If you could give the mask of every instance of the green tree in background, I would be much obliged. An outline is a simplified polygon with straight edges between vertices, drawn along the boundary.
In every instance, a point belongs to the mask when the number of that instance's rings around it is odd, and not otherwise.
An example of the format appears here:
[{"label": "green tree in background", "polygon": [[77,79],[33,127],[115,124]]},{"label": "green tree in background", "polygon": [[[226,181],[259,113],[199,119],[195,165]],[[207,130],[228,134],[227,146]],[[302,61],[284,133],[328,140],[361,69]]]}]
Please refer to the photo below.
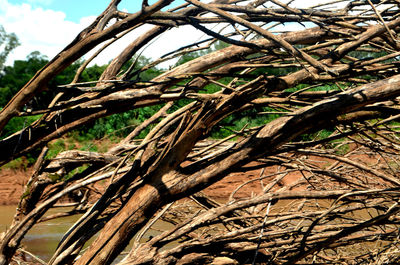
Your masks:
[{"label": "green tree in background", "polygon": [[5,63],[8,56],[12,50],[16,48],[20,44],[17,37],[14,33],[7,33],[4,28],[4,27],[0,25],[0,72],[3,68]]},{"label": "green tree in background", "polygon": [[37,50],[28,55],[26,60],[15,60],[12,66],[5,66],[2,73],[0,73],[0,107],[4,107],[4,106],[12,97],[18,90],[22,88],[24,84],[30,80],[35,73],[45,65],[48,61],[47,57],[41,54]]},{"label": "green tree in background", "polygon": [[[0,109],[4,107],[9,100],[33,77],[36,72],[46,65],[49,61],[47,57],[38,51],[34,51],[27,56],[26,60],[15,60],[12,66],[5,66],[2,72],[0,72]],[[135,110],[117,114],[97,120],[95,123],[85,126],[84,129],[79,131],[80,139],[98,139],[110,134],[118,136],[124,136],[132,126],[135,126],[156,112],[159,107],[147,107],[146,112]],[[82,65],[83,61],[78,61],[68,67],[53,79],[48,85],[48,89],[34,97],[25,107],[35,109],[45,109],[56,94],[61,91],[59,87],[61,85],[69,84],[73,79],[78,68]],[[151,59],[141,56],[141,57],[130,60],[122,70],[123,73],[128,70],[130,65],[134,66],[130,71],[133,79],[137,79],[143,81],[148,81],[160,74],[162,71],[157,68],[153,68],[142,71],[141,68],[149,63]],[[3,131],[0,137],[3,138],[15,132],[20,130],[39,117],[33,116],[31,117],[17,117],[13,118]],[[98,80],[107,65],[100,65],[95,64],[85,69],[80,78],[79,82],[86,82]]]},{"label": "green tree in background", "polygon": [[[10,99],[33,77],[35,73],[48,63],[49,59],[38,51],[34,51],[27,56],[25,60],[17,60],[10,66],[4,66],[3,70],[0,74],[0,108],[3,108]],[[71,82],[75,74],[75,72],[79,67],[81,63],[78,62],[68,67],[48,84],[49,89],[38,95],[29,102],[26,107],[42,108],[46,108],[51,100],[58,91],[57,86]],[[29,124],[37,118],[35,115],[31,117],[14,117],[5,128],[1,135],[2,138],[22,129],[25,125]],[[98,78],[101,70],[96,70],[97,66],[92,66],[96,69],[88,68],[87,70],[93,78]]]},{"label": "green tree in background", "polygon": [[[83,126],[79,133],[82,139],[99,139],[108,136],[124,137],[135,127],[150,117],[160,109],[160,106],[150,106],[140,109],[131,110],[123,113],[119,113],[98,119],[94,123]],[[145,66],[150,63],[150,59],[140,55],[138,58],[134,58],[128,61],[121,70],[122,73],[129,71],[128,75],[132,80],[149,81],[162,73],[162,70],[156,68],[152,68],[145,70],[141,69]],[[82,81],[90,81],[97,80],[106,67],[106,65],[102,66],[96,66],[96,65],[86,69],[82,75]],[[144,137],[142,133],[139,137]]]}]

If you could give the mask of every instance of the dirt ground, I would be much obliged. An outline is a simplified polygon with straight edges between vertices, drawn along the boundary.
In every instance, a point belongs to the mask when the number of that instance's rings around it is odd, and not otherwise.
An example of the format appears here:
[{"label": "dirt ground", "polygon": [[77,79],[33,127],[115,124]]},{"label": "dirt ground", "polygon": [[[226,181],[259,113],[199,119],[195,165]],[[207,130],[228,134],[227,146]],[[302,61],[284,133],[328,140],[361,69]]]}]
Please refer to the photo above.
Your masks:
[{"label": "dirt ground", "polygon": [[14,205],[18,203],[20,198],[23,193],[26,184],[29,178],[32,173],[32,169],[24,170],[2,169],[0,172],[0,205]]},{"label": "dirt ground", "polygon": [[[261,192],[262,188],[262,185],[260,181],[248,182],[252,179],[258,178],[263,171],[260,169],[257,169],[246,172],[248,173],[236,173],[229,175],[222,180],[212,185],[203,191],[205,194],[215,199],[228,199],[232,192],[236,190],[240,185],[245,184],[245,185],[236,191],[234,197],[239,198],[247,197]],[[25,185],[32,173],[32,169],[24,170],[2,169],[0,172],[0,205],[14,205],[18,204],[20,198],[24,191]],[[294,175],[285,177],[284,181],[279,185],[284,185],[295,180],[300,177]],[[269,174],[269,171],[273,172],[274,168],[266,169],[263,173],[264,176]],[[263,180],[264,185],[272,178]]]},{"label": "dirt ground", "polygon": [[[226,199],[230,197],[232,192],[234,192],[234,198],[239,198],[250,197],[254,194],[259,194],[267,184],[271,182],[276,176],[271,176],[260,181],[259,176],[267,176],[276,172],[278,168],[274,167],[268,167],[264,169],[258,169],[248,170],[244,173],[232,173],[220,181],[212,185],[203,191],[204,193],[212,198],[220,200]],[[23,170],[5,169],[0,169],[0,205],[16,205],[24,191],[25,185],[32,174],[32,169]],[[356,154],[351,156],[352,159],[370,165],[379,163],[376,157],[365,154]],[[291,184],[303,177],[297,172],[286,175],[282,181],[278,183],[277,188]],[[327,166],[332,163],[333,160],[309,157],[312,161],[313,159],[325,162]],[[245,167],[253,167],[257,164],[251,163]]]}]

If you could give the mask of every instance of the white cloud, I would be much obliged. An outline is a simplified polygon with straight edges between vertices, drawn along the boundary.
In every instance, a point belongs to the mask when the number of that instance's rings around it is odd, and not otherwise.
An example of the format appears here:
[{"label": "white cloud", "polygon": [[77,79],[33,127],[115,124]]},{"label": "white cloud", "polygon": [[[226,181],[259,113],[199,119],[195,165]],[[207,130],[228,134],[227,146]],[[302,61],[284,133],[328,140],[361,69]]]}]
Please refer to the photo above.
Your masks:
[{"label": "white cloud", "polygon": [[[68,21],[65,13],[48,9],[39,8],[35,8],[30,4],[22,4],[18,5],[9,3],[8,0],[0,0],[0,25],[3,25],[7,32],[14,32],[18,37],[21,44],[9,57],[7,64],[11,64],[15,59],[24,60],[28,54],[36,50],[48,56],[49,60],[53,57],[71,42],[75,38],[77,34],[94,20],[94,16],[81,18],[79,23]],[[155,59],[180,47],[207,37],[204,33],[189,26],[174,28],[166,32],[144,50],[143,55]],[[149,29],[152,26],[144,26],[134,31],[126,36],[104,51],[94,62],[101,65],[107,63],[121,52],[125,47],[142,33]],[[277,27],[273,30],[286,30],[295,26],[302,27],[293,23],[286,23],[286,25]],[[32,3],[46,2],[51,0],[28,0]],[[317,2],[314,0],[308,0],[308,4]]]},{"label": "white cloud", "polygon": [[[0,25],[3,25],[6,31],[15,33],[20,41],[21,45],[15,49],[8,59],[7,64],[11,64],[15,60],[21,60],[25,59],[27,55],[36,50],[51,58],[53,57],[74,39],[77,34],[95,18],[92,17],[82,18],[79,24],[66,20],[66,14],[62,12],[48,9],[38,8],[34,8],[29,4],[14,5],[7,2],[7,0],[0,0]],[[39,0],[42,2],[45,0]]]},{"label": "white cloud", "polygon": [[[9,57],[7,63],[8,65],[12,64],[14,60],[24,60],[32,51],[39,51],[50,59],[53,57],[71,42],[81,30],[82,30],[94,20],[94,16],[81,18],[80,22],[76,23],[66,20],[66,14],[62,12],[53,10],[33,7],[29,4],[14,5],[5,0],[0,0],[0,25],[3,25],[6,31],[10,33],[14,32],[19,39],[21,45],[15,49]],[[144,50],[143,55],[155,59],[164,54],[189,43],[200,39],[204,34],[199,31],[189,27],[173,28],[165,33],[163,37],[156,40],[148,48]],[[151,28],[151,26],[146,26],[140,28],[129,34],[104,51],[94,62],[101,65],[107,63],[116,56],[131,42],[140,34]],[[45,0],[30,0],[36,2]]]},{"label": "white cloud", "polygon": [[[203,33],[189,26],[184,26],[177,28],[173,28],[167,31],[144,47],[139,53],[149,58],[156,59],[165,54],[173,51],[181,47],[200,40],[203,38],[208,38]],[[93,63],[102,64],[107,63],[119,54],[119,53],[139,36],[153,27],[149,25],[146,25],[133,31],[106,49]],[[161,67],[167,67],[175,62],[173,61],[162,64]]]}]

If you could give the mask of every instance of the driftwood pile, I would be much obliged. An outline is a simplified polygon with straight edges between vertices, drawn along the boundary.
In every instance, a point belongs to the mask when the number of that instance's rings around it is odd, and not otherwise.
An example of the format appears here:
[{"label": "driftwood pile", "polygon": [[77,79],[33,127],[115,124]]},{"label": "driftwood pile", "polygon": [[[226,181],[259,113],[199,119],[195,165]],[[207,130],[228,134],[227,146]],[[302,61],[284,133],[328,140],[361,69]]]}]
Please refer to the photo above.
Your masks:
[{"label": "driftwood pile", "polygon": [[[161,0],[151,4],[144,1],[141,9],[131,13],[118,10],[119,1],[113,0],[105,11],[27,83],[0,113],[0,130],[15,116],[43,115],[36,122],[0,141],[0,159],[3,163],[40,149],[34,174],[27,185],[12,226],[0,237],[0,264],[6,264],[12,260],[25,234],[37,223],[43,220],[45,213],[67,195],[77,198],[71,211],[45,217],[46,219],[79,213],[83,214],[63,237],[48,264],[111,264],[133,239],[121,264],[399,264],[400,193],[399,158],[400,76],[398,70],[400,51],[400,1],[321,1],[318,5],[306,7],[304,1],[216,0],[206,4],[197,0],[187,0],[180,7],[172,0]],[[61,153],[53,160],[46,160],[47,144],[73,130],[108,115],[156,105],[161,107],[156,114],[137,127],[117,145],[104,154],[74,150]],[[144,28],[148,30],[133,40],[107,67],[98,81],[79,83],[80,75],[92,58],[83,64],[72,83],[64,86],[45,109],[26,110],[25,105],[47,88],[48,82],[69,65],[100,44],[105,47],[132,31]],[[189,26],[204,32],[208,38],[177,49],[136,71],[134,59],[131,67],[121,68],[140,53],[141,49],[170,29]],[[260,174],[232,191],[256,181],[262,184],[262,192],[239,200],[233,195],[222,202],[217,202],[198,192],[235,172],[243,172],[260,168]],[[150,81],[141,81],[141,73],[167,60],[210,48],[218,41],[227,44],[225,48],[215,49],[181,65],[173,67]],[[246,116],[249,122],[226,139],[203,142],[227,117],[234,121]],[[171,223],[173,228],[151,237],[147,234],[160,219]],[[297,181],[281,186],[285,178],[292,174],[299,176]],[[136,139],[140,132],[150,127],[145,139]],[[97,238],[85,250],[83,245],[93,237]],[[210,93],[210,85],[218,88]]]}]

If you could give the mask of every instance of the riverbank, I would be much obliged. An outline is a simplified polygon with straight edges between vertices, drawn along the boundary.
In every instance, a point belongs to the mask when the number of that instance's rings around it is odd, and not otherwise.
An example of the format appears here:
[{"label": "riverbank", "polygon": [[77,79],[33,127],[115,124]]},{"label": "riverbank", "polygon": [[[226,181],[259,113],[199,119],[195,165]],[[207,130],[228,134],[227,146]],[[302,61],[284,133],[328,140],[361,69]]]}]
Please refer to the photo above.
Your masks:
[{"label": "riverbank", "polygon": [[22,170],[24,169],[1,169],[0,174],[0,205],[14,205],[18,204],[20,198],[24,191],[27,182],[32,174],[32,169]]},{"label": "riverbank", "polygon": [[[260,181],[256,181],[248,182],[253,179],[257,179],[261,175],[268,175],[268,171],[274,172],[275,168],[266,168],[263,173],[261,169],[250,170],[244,173],[233,173],[204,190],[204,193],[214,199],[222,200],[227,198],[241,185],[246,184],[235,192],[235,198],[239,198],[248,197],[261,192],[262,188]],[[33,172],[30,168],[26,170],[20,169],[4,169],[0,170],[0,205],[17,205],[21,196],[23,193],[26,184]],[[280,185],[284,185],[292,182],[298,179],[299,175],[293,175],[291,176],[286,176]],[[264,179],[264,183],[268,183],[268,179]]]}]

